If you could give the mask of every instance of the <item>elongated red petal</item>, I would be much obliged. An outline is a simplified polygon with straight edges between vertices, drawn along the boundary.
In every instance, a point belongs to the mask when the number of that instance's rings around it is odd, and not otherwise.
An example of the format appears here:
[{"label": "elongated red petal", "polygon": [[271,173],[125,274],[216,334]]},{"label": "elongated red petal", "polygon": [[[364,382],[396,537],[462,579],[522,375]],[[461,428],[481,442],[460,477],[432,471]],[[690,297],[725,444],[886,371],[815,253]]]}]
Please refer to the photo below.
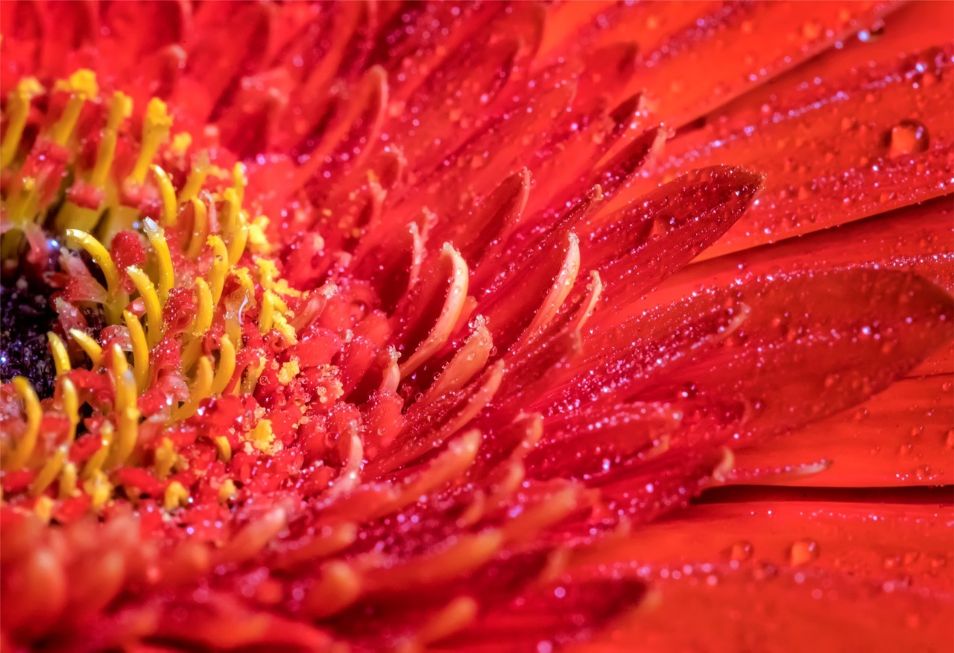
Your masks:
[{"label": "elongated red petal", "polygon": [[[954,518],[949,506],[934,504],[900,504],[885,502],[754,501],[696,506],[693,518],[670,521],[613,542],[601,553],[581,561],[583,577],[607,575],[653,579],[658,591],[621,629],[586,650],[621,651],[637,645],[641,650],[662,651],[698,648],[709,651],[733,651],[749,647],[775,652],[806,646],[823,651],[838,651],[858,647],[881,651],[919,647],[928,649],[945,640],[954,611],[949,570],[952,563],[948,532]],[[820,638],[806,623],[818,624],[826,635]],[[877,618],[878,629],[867,629],[870,619]]]}]

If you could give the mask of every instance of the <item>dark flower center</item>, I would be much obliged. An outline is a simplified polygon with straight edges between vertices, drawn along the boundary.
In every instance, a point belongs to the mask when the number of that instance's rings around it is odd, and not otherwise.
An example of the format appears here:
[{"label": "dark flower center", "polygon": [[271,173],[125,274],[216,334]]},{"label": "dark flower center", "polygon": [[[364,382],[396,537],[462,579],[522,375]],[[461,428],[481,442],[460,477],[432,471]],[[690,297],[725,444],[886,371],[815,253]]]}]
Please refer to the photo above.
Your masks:
[{"label": "dark flower center", "polygon": [[40,398],[52,397],[56,372],[47,339],[47,333],[53,329],[57,315],[51,304],[50,289],[42,280],[17,269],[0,275],[0,381],[6,382],[19,375],[29,379]]}]

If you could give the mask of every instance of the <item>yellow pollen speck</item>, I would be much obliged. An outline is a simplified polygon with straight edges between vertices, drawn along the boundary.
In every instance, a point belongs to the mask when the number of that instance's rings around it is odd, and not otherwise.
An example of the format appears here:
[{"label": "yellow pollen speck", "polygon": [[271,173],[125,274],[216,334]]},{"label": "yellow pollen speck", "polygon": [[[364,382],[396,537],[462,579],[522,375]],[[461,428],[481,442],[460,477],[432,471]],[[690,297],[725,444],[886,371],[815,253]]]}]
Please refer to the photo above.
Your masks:
[{"label": "yellow pollen speck", "polygon": [[264,215],[258,215],[248,226],[248,247],[254,254],[266,254],[273,250],[273,246],[266,236],[269,219]]},{"label": "yellow pollen speck", "polygon": [[172,151],[176,156],[180,156],[186,153],[192,142],[192,138],[190,134],[186,132],[180,132],[174,135],[170,146]]},{"label": "yellow pollen speck", "polygon": [[255,448],[264,453],[270,453],[275,439],[271,421],[268,419],[261,419],[257,424],[253,430],[249,432],[249,440]]},{"label": "yellow pollen speck", "polygon": [[288,384],[300,373],[300,367],[297,359],[292,359],[282,365],[278,374],[278,380],[283,386]]},{"label": "yellow pollen speck", "polygon": [[188,500],[189,496],[188,490],[178,481],[171,481],[167,487],[164,494],[164,506],[167,511],[173,510],[186,504]]},{"label": "yellow pollen speck", "polygon": [[95,98],[98,94],[98,85],[96,79],[95,73],[88,69],[79,69],[72,74],[69,78],[57,81],[54,87],[55,89],[79,95],[87,99]]},{"label": "yellow pollen speck", "polygon": [[302,292],[287,285],[287,280],[279,278],[279,270],[273,260],[261,257],[255,257],[255,263],[259,272],[259,277],[262,287],[268,290],[272,290],[279,294],[296,297],[301,296]]},{"label": "yellow pollen speck", "polygon": [[297,342],[297,335],[295,329],[287,320],[283,314],[276,314],[273,319],[273,328],[280,333],[288,344],[293,344]]}]

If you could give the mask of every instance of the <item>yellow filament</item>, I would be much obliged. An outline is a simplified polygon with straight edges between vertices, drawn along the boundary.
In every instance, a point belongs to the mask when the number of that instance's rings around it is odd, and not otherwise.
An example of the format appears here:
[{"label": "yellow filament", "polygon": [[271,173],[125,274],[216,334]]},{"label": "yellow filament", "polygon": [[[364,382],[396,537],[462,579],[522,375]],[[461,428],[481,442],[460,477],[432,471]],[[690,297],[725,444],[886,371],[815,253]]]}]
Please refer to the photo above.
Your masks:
[{"label": "yellow filament", "polygon": [[19,376],[12,379],[12,387],[23,403],[27,419],[26,428],[15,448],[3,468],[9,470],[22,468],[29,460],[36,446],[42,416],[42,412],[38,397],[29,381],[25,377]]},{"label": "yellow filament", "polygon": [[171,439],[165,436],[155,451],[155,458],[154,467],[158,478],[165,479],[169,474],[178,459],[178,455]]},{"label": "yellow filament", "polygon": [[231,239],[228,246],[229,261],[231,265],[235,265],[239,260],[245,250],[249,234],[248,227],[243,217],[240,214],[238,227],[233,231]]},{"label": "yellow filament", "polygon": [[181,204],[195,199],[203,185],[208,173],[209,164],[208,159],[208,154],[203,151],[199,155],[191,169],[185,183],[178,196],[178,202]]},{"label": "yellow filament", "polygon": [[[36,196],[36,180],[32,177],[23,177],[20,187],[15,190],[6,205],[7,213],[16,224],[23,224],[30,220],[35,213],[33,205],[35,204]],[[5,248],[4,257],[8,255]]]},{"label": "yellow filament", "polygon": [[208,210],[205,203],[200,198],[192,197],[190,201],[192,205],[194,218],[192,232],[186,252],[190,258],[195,258],[200,253],[202,245],[205,240],[208,223]]},{"label": "yellow filament", "polygon": [[268,333],[271,329],[274,322],[276,303],[277,298],[272,291],[266,290],[263,296],[261,309],[258,322],[259,329],[262,334]]},{"label": "yellow filament", "polygon": [[191,329],[193,335],[197,337],[202,337],[207,332],[211,325],[213,317],[214,301],[212,293],[206,281],[199,276],[195,281],[195,286],[197,297],[197,311]]},{"label": "yellow filament", "polygon": [[203,278],[199,277],[195,281],[195,286],[197,298],[197,309],[191,328],[192,338],[186,345],[182,353],[181,362],[183,370],[189,370],[197,359],[201,349],[201,340],[210,327],[213,319],[213,302],[210,288]]},{"label": "yellow filament", "polygon": [[59,497],[62,499],[70,498],[76,493],[77,483],[77,469],[74,463],[67,461],[64,465],[59,478]]},{"label": "yellow filament", "polygon": [[158,343],[162,334],[162,307],[155,287],[146,273],[136,266],[129,266],[126,271],[143,301],[148,327],[147,347],[146,352],[148,357],[148,350]]},{"label": "yellow filament", "polygon": [[72,328],[69,332],[74,341],[79,345],[91,360],[93,368],[99,367],[102,357],[102,349],[95,339],[84,332],[76,328]]},{"label": "yellow filament", "polygon": [[139,412],[136,401],[136,380],[129,368],[124,354],[118,345],[114,345],[112,351],[115,392],[114,406],[118,430],[117,437],[110,451],[109,466],[113,468],[123,464],[133,452],[138,436],[138,426]]},{"label": "yellow filament", "polygon": [[238,223],[241,210],[237,192],[232,188],[228,188],[223,192],[222,197],[225,202],[226,207],[222,221],[222,232],[228,240],[232,237],[232,233]]},{"label": "yellow filament", "polygon": [[117,91],[112,96],[109,113],[99,146],[95,165],[89,181],[96,187],[102,187],[106,181],[114,160],[119,127],[132,113],[132,100],[124,93]]},{"label": "yellow filament", "polygon": [[229,262],[227,249],[221,237],[217,235],[212,235],[208,237],[207,244],[211,247],[213,254],[213,260],[212,267],[209,273],[209,284],[212,294],[213,306],[217,305],[220,299],[229,268]]},{"label": "yellow filament", "polygon": [[66,415],[69,422],[69,430],[66,442],[71,443],[75,438],[76,430],[79,423],[79,402],[78,393],[74,383],[68,378],[64,378],[62,382],[62,400],[63,410]]},{"label": "yellow filament", "polygon": [[158,277],[158,293],[161,305],[164,307],[170,291],[175,285],[175,275],[168,242],[164,231],[151,219],[147,217],[144,221],[144,231],[151,246],[155,252]]},{"label": "yellow filament", "polygon": [[253,367],[247,368],[242,384],[242,393],[247,394],[253,392],[261,375],[264,370],[265,364],[265,360],[259,360],[257,364]]},{"label": "yellow filament", "polygon": [[102,471],[96,470],[83,485],[85,491],[90,496],[92,509],[98,512],[101,507],[108,501],[112,493],[113,486]]},{"label": "yellow filament", "polygon": [[200,402],[209,396],[213,380],[213,367],[210,357],[206,356],[202,356],[198,361],[196,377],[190,392],[189,400],[178,409],[175,414],[175,419],[180,420],[185,420],[192,416],[198,408]]},{"label": "yellow filament", "polygon": [[118,271],[108,251],[100,241],[87,232],[75,229],[67,229],[65,233],[67,246],[73,248],[80,248],[87,252],[100,268],[106,281],[108,297],[106,307],[107,318],[112,322],[118,321],[119,312],[125,303],[119,280]]},{"label": "yellow filament", "polygon": [[37,496],[43,493],[53,482],[59,474],[66,460],[67,454],[67,447],[59,447],[56,451],[53,456],[48,459],[31,484],[29,493],[33,496]]},{"label": "yellow filament", "polygon": [[[235,265],[244,251],[248,238],[248,227],[241,206],[241,195],[244,191],[244,182],[241,186],[237,181],[236,188],[226,189],[223,194],[227,207],[226,215],[223,221],[223,231],[227,237],[229,257],[230,264]],[[244,179],[244,172],[240,173],[238,171],[241,164],[236,164],[236,172],[234,176]]]},{"label": "yellow filament", "polygon": [[229,462],[232,454],[231,446],[229,440],[224,436],[214,436],[213,441],[218,451],[219,457],[223,462]]},{"label": "yellow filament", "polygon": [[85,480],[92,478],[102,467],[105,463],[113,441],[114,435],[114,428],[110,422],[105,422],[102,427],[100,432],[101,446],[87,461],[82,472],[82,478]]},{"label": "yellow filament", "polygon": [[156,180],[159,191],[162,204],[162,222],[163,226],[171,227],[176,225],[177,221],[177,207],[175,190],[170,178],[163,168],[153,163],[150,168]]},{"label": "yellow filament", "polygon": [[62,231],[68,228],[82,229],[87,231],[93,228],[96,224],[100,215],[100,208],[92,209],[79,206],[71,201],[64,201],[55,218],[55,227],[57,231]]},{"label": "yellow filament", "polygon": [[144,181],[151,162],[162,143],[167,139],[172,120],[168,113],[165,103],[157,98],[152,98],[147,105],[146,114],[143,120],[142,141],[139,156],[128,179],[140,185]]},{"label": "yellow filament", "polygon": [[123,316],[129,335],[132,344],[134,376],[136,387],[140,393],[145,389],[148,381],[149,367],[149,346],[139,318],[128,311],[124,311]]},{"label": "yellow filament", "polygon": [[49,497],[43,496],[38,498],[34,506],[34,512],[41,521],[48,523],[52,516],[52,512],[54,505],[53,500]]},{"label": "yellow filament", "polygon": [[220,342],[219,361],[213,380],[210,391],[213,395],[222,393],[230,382],[235,370],[236,358],[236,353],[231,338],[227,335],[223,335]]},{"label": "yellow filament", "polygon": [[9,117],[7,127],[0,145],[0,164],[4,168],[8,167],[15,157],[29,113],[32,98],[42,93],[44,89],[34,77],[27,77],[20,81],[9,97],[7,111]]},{"label": "yellow filament", "polygon": [[70,371],[71,365],[66,345],[58,335],[51,331],[47,335],[50,348],[54,363],[57,376]]},{"label": "yellow filament", "polygon": [[234,483],[231,479],[226,479],[219,488],[218,497],[220,502],[224,503],[233,498],[237,493],[237,489]]},{"label": "yellow filament", "polygon": [[186,504],[188,500],[189,496],[188,490],[178,481],[171,481],[167,487],[164,494],[164,506],[167,511],[173,510]]},{"label": "yellow filament", "polygon": [[51,140],[58,145],[65,145],[71,136],[85,102],[89,99],[94,99],[98,93],[98,87],[95,74],[90,69],[80,69],[73,73],[67,80],[57,83],[55,88],[69,92],[70,96],[61,116],[51,130]]},{"label": "yellow filament", "polygon": [[243,203],[245,191],[247,184],[247,178],[246,169],[243,163],[237,162],[233,167],[232,175],[233,181],[233,186],[239,206]]},{"label": "yellow filament", "polygon": [[119,279],[118,272],[109,252],[101,242],[89,233],[75,229],[66,229],[66,242],[69,247],[82,249],[87,252],[100,268],[106,281],[108,292],[113,293],[119,287]]}]

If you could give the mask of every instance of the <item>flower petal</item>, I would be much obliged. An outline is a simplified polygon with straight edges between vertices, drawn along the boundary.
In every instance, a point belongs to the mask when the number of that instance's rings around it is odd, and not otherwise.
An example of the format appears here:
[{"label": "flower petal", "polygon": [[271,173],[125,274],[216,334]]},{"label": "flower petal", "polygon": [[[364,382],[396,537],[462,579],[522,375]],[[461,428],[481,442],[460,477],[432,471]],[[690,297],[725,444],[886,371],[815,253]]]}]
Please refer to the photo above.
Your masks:
[{"label": "flower petal", "polygon": [[765,174],[767,186],[744,220],[703,256],[710,257],[818,230],[950,193],[950,163],[954,154],[954,81],[951,74],[953,50],[948,44],[929,48],[923,41],[900,58],[897,51],[890,51],[876,64],[869,62],[836,78],[826,73],[819,82],[781,89],[761,106],[747,107],[708,121],[704,128],[682,134],[667,145],[667,158],[645,171],[645,178],[626,193],[630,197],[686,167],[719,163],[749,167]]},{"label": "flower petal", "polygon": [[[622,628],[585,650],[604,651],[642,650],[653,651],[686,650],[723,651],[751,650],[782,651],[808,647],[817,651],[937,649],[939,643],[950,641],[950,624],[954,616],[950,567],[954,562],[949,535],[954,519],[950,506],[931,503],[857,502],[853,503],[802,501],[796,499],[696,505],[690,518],[672,519],[613,541],[602,552],[579,559],[575,577],[641,577],[651,581],[657,592]],[[874,620],[879,624],[877,630],[867,627]]]},{"label": "flower petal", "polygon": [[[787,436],[763,441],[753,447],[737,450],[733,481],[807,486],[873,487],[954,484],[954,429],[954,406],[949,399],[954,383],[952,375],[940,375],[899,381],[886,390],[857,407],[805,427]],[[823,471],[806,475],[797,474],[800,466],[811,468],[824,467]]]},{"label": "flower petal", "polygon": [[[758,84],[812,57],[891,9],[889,3],[865,2],[846,6],[824,3],[789,5],[782,3],[750,4],[693,4],[683,7],[673,4],[619,5],[600,13],[587,28],[574,36],[575,46],[589,48],[623,38],[636,40],[642,47],[637,72],[626,91],[645,90],[656,99],[656,111],[673,126],[681,126],[705,114]],[[707,64],[713,61],[720,62],[717,68]]]}]

